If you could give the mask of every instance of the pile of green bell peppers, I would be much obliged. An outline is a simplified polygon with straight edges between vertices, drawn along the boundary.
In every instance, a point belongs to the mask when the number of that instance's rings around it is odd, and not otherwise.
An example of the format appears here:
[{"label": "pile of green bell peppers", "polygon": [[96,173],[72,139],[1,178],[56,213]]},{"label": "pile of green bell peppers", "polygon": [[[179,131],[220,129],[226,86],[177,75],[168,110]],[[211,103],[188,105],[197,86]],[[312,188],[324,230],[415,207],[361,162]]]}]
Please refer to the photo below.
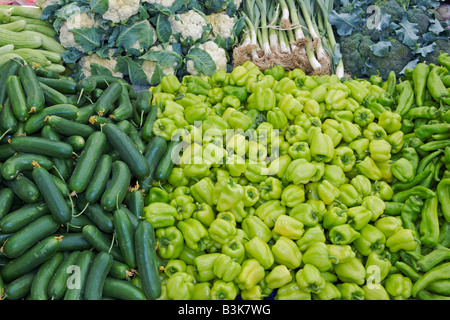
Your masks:
[{"label": "pile of green bell peppers", "polygon": [[181,141],[176,163],[168,180],[155,181],[145,197],[145,217],[155,228],[163,292],[160,299],[232,300],[240,297],[245,300],[277,299],[358,300],[400,299],[450,297],[450,273],[445,274],[445,260],[450,257],[450,119],[448,68],[448,55],[441,54],[441,65],[419,65],[399,80],[393,72],[385,81],[375,76],[370,79],[340,79],[334,75],[308,76],[301,69],[285,70],[278,65],[263,71],[248,61],[229,72],[221,69],[212,76],[186,76],[180,81],[175,77],[168,77],[159,85],[150,89],[153,94],[152,104],[158,108],[152,134],[172,141],[175,137]]}]

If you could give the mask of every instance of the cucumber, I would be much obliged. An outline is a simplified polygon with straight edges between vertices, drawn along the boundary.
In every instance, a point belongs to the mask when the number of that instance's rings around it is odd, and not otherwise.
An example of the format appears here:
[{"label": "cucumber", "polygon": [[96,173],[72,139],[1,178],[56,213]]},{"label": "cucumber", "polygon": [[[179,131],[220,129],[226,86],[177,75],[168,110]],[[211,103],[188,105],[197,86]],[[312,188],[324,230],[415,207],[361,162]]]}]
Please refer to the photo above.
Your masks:
[{"label": "cucumber", "polygon": [[2,162],[13,156],[16,152],[14,149],[12,149],[9,143],[5,143],[7,144],[0,144],[0,161],[2,161]]},{"label": "cucumber", "polygon": [[59,300],[63,298],[68,286],[68,280],[74,270],[72,269],[76,262],[76,261],[81,253],[81,251],[73,251],[65,258],[56,271],[50,281],[47,292],[51,300]]},{"label": "cucumber", "polygon": [[78,115],[76,119],[74,121],[85,124],[89,124],[89,121],[90,117],[94,115],[94,104],[89,104],[85,106],[79,108]]},{"label": "cucumber", "polygon": [[11,212],[0,220],[0,232],[5,233],[14,233],[18,231],[30,223],[34,221],[40,217],[50,212],[48,206],[43,202],[39,202],[37,203],[25,205]]},{"label": "cucumber", "polygon": [[64,300],[83,300],[85,287],[88,274],[93,262],[96,255],[93,251],[89,250],[85,250],[81,252],[76,261],[75,264],[79,269],[79,276],[78,281],[80,282],[72,286],[68,287],[66,291],[64,296]]},{"label": "cucumber", "polygon": [[101,205],[103,209],[110,212],[118,208],[125,198],[131,181],[131,172],[126,163],[122,161],[116,161],[112,163],[111,172],[111,178],[100,200]]},{"label": "cucumber", "polygon": [[142,286],[142,290],[148,299],[153,300],[159,298],[162,292],[162,286],[159,274],[158,261],[156,251],[156,244],[154,240],[154,229],[150,222],[142,219],[137,226],[135,233],[135,245],[136,255],[137,269]]},{"label": "cucumber", "polygon": [[46,123],[52,127],[55,131],[67,137],[77,135],[81,136],[86,139],[95,131],[91,126],[85,124],[79,123],[75,121],[66,119],[55,115],[53,115],[46,118]]},{"label": "cucumber", "polygon": [[158,181],[165,182],[169,177],[171,173],[174,166],[174,163],[172,159],[173,155],[172,155],[174,151],[180,142],[178,141],[170,141],[168,144],[167,148],[156,169],[154,178]]},{"label": "cucumber", "polygon": [[89,204],[81,195],[77,202],[78,209],[83,210],[85,215],[102,231],[106,233],[112,234],[114,231],[113,218],[112,214],[103,210],[99,203],[93,203]]},{"label": "cucumber", "polygon": [[143,217],[145,214],[145,204],[143,190],[139,189],[139,185],[137,185],[137,186],[131,189],[130,190],[127,195],[126,200],[126,204],[128,208],[133,214],[135,216],[139,218],[139,217]]},{"label": "cucumber", "polygon": [[41,265],[33,280],[31,287],[31,300],[49,300],[48,291],[48,286],[54,274],[57,270],[63,261],[64,257],[63,253],[58,252],[51,258],[45,262]]},{"label": "cucumber", "polygon": [[104,284],[103,289],[103,294],[109,297],[121,300],[146,300],[146,297],[142,290],[133,284],[128,281],[124,280],[116,279],[111,277],[107,277]]},{"label": "cucumber", "polygon": [[123,204],[119,206],[119,209],[126,213],[128,217],[129,218],[134,230],[136,229],[137,225],[142,217],[138,217],[132,212],[124,205]]},{"label": "cucumber", "polygon": [[117,81],[110,84],[103,92],[96,102],[95,111],[99,116],[105,116],[112,109],[115,102],[121,96],[123,85]]},{"label": "cucumber", "polygon": [[[36,163],[43,167],[47,169],[51,169],[53,167],[53,163],[50,158],[42,155],[30,153],[18,153],[18,154],[10,158],[4,162],[1,168],[1,174],[5,180],[12,180],[16,178],[20,172],[28,170],[32,170],[34,167],[34,163]],[[17,137],[12,139],[21,138],[21,137]]]},{"label": "cucumber", "polygon": [[157,110],[158,110],[157,106],[152,106],[149,112],[146,117],[145,121],[141,129],[142,138],[144,142],[148,142],[154,135],[153,130],[153,126],[157,118]]},{"label": "cucumber", "polygon": [[146,160],[150,167],[150,171],[147,177],[140,181],[140,185],[142,189],[146,192],[152,187],[156,169],[162,158],[166,152],[167,148],[167,143],[165,139],[159,136],[155,136],[148,141],[147,149],[144,154]]},{"label": "cucumber", "polygon": [[5,299],[10,300],[19,300],[25,297],[30,293],[33,280],[34,280],[35,275],[34,271],[21,276],[10,283],[5,287]]},{"label": "cucumber", "polygon": [[0,129],[11,134],[16,132],[18,129],[18,121],[15,116],[13,112],[9,98],[7,98],[4,105],[1,113],[0,114]]},{"label": "cucumber", "polygon": [[146,145],[142,139],[141,134],[141,132],[133,125],[131,125],[128,131],[128,135],[133,142],[140,153],[144,153],[146,149]]},{"label": "cucumber", "polygon": [[25,133],[30,134],[37,132],[43,128],[47,124],[45,120],[48,116],[57,116],[62,117],[66,119],[73,120],[77,117],[78,113],[78,109],[76,106],[68,104],[57,104],[59,105],[54,105],[45,108],[40,112],[31,116],[25,123]]},{"label": "cucumber", "polygon": [[123,262],[123,257],[122,259],[121,253],[118,247],[111,245],[111,241],[108,236],[104,233],[97,227],[94,225],[88,225],[82,228],[82,232],[86,239],[93,247],[95,249],[100,252],[107,252],[111,254],[115,260]]},{"label": "cucumber", "polygon": [[79,215],[75,214],[76,215],[73,215],[71,220],[67,225],[67,230],[70,231],[78,233],[81,233],[83,227],[87,226],[85,225],[93,224],[93,223],[87,216],[83,215]]},{"label": "cucumber", "polygon": [[59,228],[59,224],[55,221],[51,215],[45,215],[32,222],[12,235],[4,245],[3,249],[5,256],[11,259],[17,258],[34,245],[38,242],[56,232]]},{"label": "cucumber", "polygon": [[12,75],[16,75],[17,74],[20,67],[25,64],[25,61],[21,58],[14,58],[5,63],[5,68],[2,69],[2,73],[0,76],[0,105],[4,106],[6,98],[7,98],[6,83],[7,79]]},{"label": "cucumber", "polygon": [[46,138],[34,136],[20,136],[12,139],[10,143],[12,148],[17,152],[31,153],[54,158],[60,158],[64,159],[71,158],[74,150],[72,145],[66,142],[56,141],[51,140]]},{"label": "cucumber", "polygon": [[101,300],[103,292],[103,287],[109,271],[111,268],[113,261],[113,256],[105,251],[98,253],[93,262],[87,276],[85,289],[84,294],[84,300]]},{"label": "cucumber", "polygon": [[72,215],[72,211],[70,207],[65,200],[64,196],[52,178],[48,170],[40,166],[36,166],[33,170],[32,174],[35,182],[47,205],[53,217],[57,222],[61,224],[65,224],[71,220]]},{"label": "cucumber", "polygon": [[119,106],[115,108],[112,112],[110,116],[112,118],[116,121],[120,121],[124,120],[129,119],[132,117],[133,111],[133,107],[129,94],[128,90],[125,88],[123,88],[121,93],[117,101]]},{"label": "cucumber", "polygon": [[112,161],[111,156],[107,154],[103,154],[98,162],[96,167],[92,178],[85,192],[85,198],[88,203],[94,203],[98,201],[101,197],[105,189],[111,173]]},{"label": "cucumber", "polygon": [[41,111],[44,107],[45,103],[45,99],[43,91],[39,84],[36,74],[32,68],[29,64],[28,64],[21,67],[18,72],[23,88],[26,97],[27,109],[29,113],[36,113]]},{"label": "cucumber", "polygon": [[10,101],[12,110],[15,116],[18,121],[26,121],[29,116],[25,94],[22,86],[20,78],[16,75],[12,75],[6,80],[6,85],[7,95]]},{"label": "cucumber", "polygon": [[152,106],[152,102],[153,94],[148,90],[144,90],[140,92],[139,92],[133,104],[134,109],[140,114],[143,113],[143,114],[147,114],[151,110]]},{"label": "cucumber", "polygon": [[80,193],[86,190],[89,183],[92,178],[96,165],[103,153],[106,143],[106,138],[105,134],[99,131],[95,131],[97,132],[92,133],[86,141],[86,145],[77,162],[71,176],[69,180],[69,189],[77,193]]},{"label": "cucumber", "polygon": [[139,151],[134,143],[129,136],[124,133],[120,129],[116,124],[108,123],[103,125],[102,129],[106,136],[107,140],[119,154],[121,158],[128,166],[130,170],[134,177],[141,180],[147,177],[150,171],[150,167],[147,161],[141,152]]},{"label": "cucumber", "polygon": [[59,176],[55,176],[54,174],[51,174],[51,177],[53,181],[54,181],[58,188],[66,199],[70,197],[70,191],[67,185]]},{"label": "cucumber", "polygon": [[71,78],[67,77],[61,77],[56,79],[43,77],[36,77],[39,82],[44,84],[54,89],[63,94],[73,94],[77,92],[77,85],[76,81]]},{"label": "cucumber", "polygon": [[10,282],[31,271],[46,261],[51,258],[58,252],[59,246],[59,240],[52,236],[51,236],[39,242],[21,256],[17,258],[10,261],[1,271],[1,276],[5,282]]},{"label": "cucumber", "polygon": [[65,104],[69,104],[69,102],[67,96],[55,89],[49,86],[42,82],[38,82],[41,87],[43,91],[46,103],[50,105]]},{"label": "cucumber", "polygon": [[124,262],[131,268],[136,268],[136,257],[134,239],[134,229],[128,216],[125,212],[120,209],[114,210],[113,219],[114,230],[117,236],[117,242],[123,258]]},{"label": "cucumber", "polygon": [[31,204],[36,202],[40,199],[41,195],[38,188],[34,182],[22,174],[20,174],[13,180],[10,180],[2,182],[8,187],[11,188],[16,196],[21,200],[27,204]]},{"label": "cucumber", "polygon": [[65,143],[69,144],[72,148],[74,152],[78,152],[82,150],[84,148],[85,144],[85,138],[79,135],[72,135],[74,136],[70,136],[65,139],[64,140]]},{"label": "cucumber", "polygon": [[135,271],[135,270],[130,268],[127,264],[114,260],[111,268],[108,274],[108,276],[123,280],[128,280],[134,275]]},{"label": "cucumber", "polygon": [[101,130],[103,124],[110,123],[114,122],[113,121],[110,117],[106,118],[95,114],[89,118],[89,123],[95,127],[96,129]]},{"label": "cucumber", "polygon": [[7,215],[10,211],[12,207],[14,200],[14,192],[9,188],[2,188],[4,189],[0,189],[0,220]]},{"label": "cucumber", "polygon": [[60,234],[59,237],[61,237],[60,245],[60,249],[58,249],[62,252],[83,251],[83,250],[92,249],[92,246],[87,242],[85,238],[81,232],[69,232],[71,233]]}]

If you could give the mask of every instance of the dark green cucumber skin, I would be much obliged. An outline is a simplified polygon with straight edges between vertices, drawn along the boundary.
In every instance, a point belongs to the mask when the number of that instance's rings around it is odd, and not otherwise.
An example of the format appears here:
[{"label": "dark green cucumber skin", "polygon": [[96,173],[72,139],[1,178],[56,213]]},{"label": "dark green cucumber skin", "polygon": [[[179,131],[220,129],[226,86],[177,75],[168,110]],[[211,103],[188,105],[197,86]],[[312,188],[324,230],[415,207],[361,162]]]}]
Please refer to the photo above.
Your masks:
[{"label": "dark green cucumber skin", "polygon": [[140,181],[140,186],[146,193],[151,188],[154,178],[155,172],[160,162],[166,151],[167,147],[167,142],[162,137],[156,136],[151,138],[147,145],[147,149],[144,154],[144,156],[150,167],[150,171],[147,177]]},{"label": "dark green cucumber skin", "polygon": [[9,132],[7,133],[12,134],[14,133],[18,130],[19,122],[16,118],[13,112],[9,98],[8,97],[3,106],[2,111],[0,114],[0,128],[5,132]]},{"label": "dark green cucumber skin", "polygon": [[128,90],[124,87],[121,92],[120,96],[117,100],[118,106],[112,111],[110,117],[114,119],[112,120],[119,121],[125,120],[131,118],[133,111],[133,107],[129,94]]},{"label": "dark green cucumber skin", "polygon": [[121,300],[146,300],[146,297],[142,290],[130,282],[125,280],[116,279],[111,277],[107,277],[104,284],[103,289],[103,294],[108,297],[115,298]]},{"label": "dark green cucumber skin", "polygon": [[18,209],[11,212],[0,220],[0,232],[5,233],[14,233],[18,231],[33,221],[46,214],[50,213],[48,206],[43,202],[38,202],[33,204],[29,204],[21,207]]},{"label": "dark green cucumber skin", "polygon": [[63,298],[65,293],[67,289],[67,285],[68,279],[73,271],[69,269],[73,266],[81,253],[81,251],[74,251],[70,252],[60,265],[58,269],[54,274],[48,286],[48,294],[51,300],[59,300]]},{"label": "dark green cucumber skin", "polygon": [[158,108],[156,106],[152,106],[146,117],[146,119],[141,129],[142,135],[142,139],[146,142],[148,142],[151,138],[155,136],[153,132],[153,126],[157,118],[157,112]]},{"label": "dark green cucumber skin", "polygon": [[27,108],[29,113],[36,113],[41,111],[44,107],[45,103],[45,99],[43,91],[39,84],[38,79],[35,72],[29,64],[23,66],[19,69],[18,73],[21,80],[27,101]]},{"label": "dark green cucumber skin", "polygon": [[33,169],[33,163],[35,162],[41,166],[47,169],[51,169],[53,167],[53,163],[50,158],[42,155],[27,153],[18,153],[18,154],[10,158],[3,163],[1,170],[2,175],[5,180],[14,180],[18,175],[20,171],[28,170],[28,171]]},{"label": "dark green cucumber skin", "polygon": [[113,258],[111,254],[106,252],[99,252],[95,258],[92,264],[86,280],[86,284],[84,294],[84,300],[100,300],[102,297],[103,288],[106,278],[111,267],[113,262]]},{"label": "dark green cucumber skin", "polygon": [[92,178],[96,165],[100,158],[103,153],[104,148],[106,144],[106,136],[101,131],[97,131],[92,134],[89,137],[86,141],[86,145],[77,162],[71,176],[69,180],[69,189],[77,193],[80,193],[86,190],[90,181]]},{"label": "dark green cucumber skin", "polygon": [[19,300],[29,295],[31,290],[32,284],[36,274],[32,272],[30,272],[19,277],[6,285],[5,290],[5,294],[4,298],[8,300]]},{"label": "dark green cucumber skin", "polygon": [[69,232],[71,233],[58,234],[58,237],[60,237],[60,249],[58,249],[62,252],[83,251],[83,250],[92,249],[92,245],[89,244],[86,240],[84,236],[81,232]]},{"label": "dark green cucumber skin", "polygon": [[99,228],[94,225],[87,225],[81,230],[86,239],[93,247],[95,249],[100,252],[105,251],[103,252],[108,252],[112,255],[114,259],[123,263],[123,259],[119,248],[115,246],[111,247],[111,241],[107,238],[107,234],[102,232]]},{"label": "dark green cucumber skin", "polygon": [[13,112],[17,120],[23,122],[27,120],[29,116],[25,94],[23,90],[20,78],[16,75],[12,75],[7,79],[6,84],[6,88],[8,97],[10,101]]},{"label": "dark green cucumber skin", "polygon": [[123,161],[127,164],[131,171],[134,177],[138,179],[144,179],[149,173],[150,167],[142,153],[140,153],[136,146],[129,136],[122,131],[120,129],[117,125],[111,123],[103,124],[102,131],[105,133],[108,143],[112,145],[114,149],[118,152]]},{"label": "dark green cucumber skin", "polygon": [[2,68],[2,73],[0,77],[0,105],[4,105],[7,98],[6,87],[6,82],[9,77],[9,76],[17,74],[20,67],[24,64],[24,60],[14,58],[10,60],[6,63],[4,68]]},{"label": "dark green cucumber skin", "polygon": [[102,116],[106,116],[113,107],[115,101],[119,99],[123,89],[123,85],[117,81],[110,84],[103,92],[96,102],[95,110],[98,115]]},{"label": "dark green cucumber skin", "polygon": [[83,250],[78,257],[75,264],[79,269],[80,273],[79,282],[80,280],[79,287],[67,288],[64,296],[64,300],[83,300],[84,295],[84,291],[88,274],[88,273],[96,255],[96,253],[90,250]]},{"label": "dark green cucumber skin", "polygon": [[96,167],[92,178],[85,192],[85,198],[88,203],[94,203],[98,201],[101,197],[105,189],[110,176],[112,165],[112,161],[111,156],[107,154],[103,154],[100,158],[98,163]]},{"label": "dark green cucumber skin", "polygon": [[72,148],[74,152],[78,152],[82,150],[84,148],[85,144],[85,138],[79,135],[74,135],[69,137],[68,137],[63,141],[68,144],[72,147]]},{"label": "dark green cucumber skin", "polygon": [[50,87],[64,94],[73,94],[77,92],[76,83],[73,79],[69,78],[63,79],[56,79],[41,77],[37,77],[38,81],[45,84]]},{"label": "dark green cucumber skin", "polygon": [[2,182],[8,187],[11,188],[17,197],[21,200],[27,204],[31,204],[36,202],[40,199],[41,195],[39,190],[35,183],[31,180],[23,175],[19,174],[14,180],[6,181]]},{"label": "dark green cucumber skin", "polygon": [[106,233],[110,233],[110,234],[114,232],[113,219],[112,214],[104,210],[99,203],[88,203],[83,195],[80,195],[76,204],[79,210],[82,210],[84,213],[90,220],[93,223],[102,231]]},{"label": "dark green cucumber skin", "polygon": [[114,225],[114,229],[116,233],[117,237],[118,245],[125,263],[131,268],[136,268],[136,256],[134,244],[134,233],[135,231],[131,222],[127,214],[123,210],[119,209],[114,211],[113,219]]},{"label": "dark green cucumber skin", "polygon": [[57,222],[61,224],[65,224],[71,220],[72,214],[72,210],[67,203],[64,196],[61,191],[53,180],[48,170],[44,168],[40,167],[33,168],[33,176],[34,180],[40,191],[53,217]]},{"label": "dark green cucumber skin", "polygon": [[43,128],[46,124],[45,119],[49,116],[53,116],[51,115],[62,117],[66,119],[72,120],[76,119],[78,113],[78,109],[76,106],[69,104],[56,104],[58,105],[53,105],[49,107],[44,108],[42,111],[32,115],[25,123],[25,133],[30,134],[37,132]]},{"label": "dark green cucumber skin", "polygon": [[34,245],[39,241],[51,235],[57,231],[60,225],[55,221],[51,215],[45,215],[32,222],[20,230],[14,233],[3,246],[3,251],[6,257],[13,259],[17,258]]},{"label": "dark green cucumber skin", "polygon": [[0,220],[9,213],[12,207],[14,200],[14,192],[9,188],[2,188],[4,189],[0,189]]},{"label": "dark green cucumber skin", "polygon": [[38,82],[41,87],[43,91],[46,102],[47,103],[51,105],[64,104],[68,104],[69,100],[67,96],[55,89],[47,85],[42,82]]},{"label": "dark green cucumber skin", "polygon": [[174,166],[174,162],[172,160],[172,153],[178,145],[181,142],[177,141],[170,141],[168,144],[167,148],[156,169],[155,174],[155,180],[163,182],[166,181],[169,177],[171,173]]},{"label": "dark green cucumber skin", "polygon": [[22,136],[18,137],[14,137],[10,143],[13,149],[18,152],[32,153],[57,158],[71,158],[73,151],[73,147],[69,144],[65,142],[58,141],[54,141],[42,137],[30,136]]},{"label": "dark green cucumber skin", "polygon": [[156,244],[154,240],[154,230],[150,222],[143,220],[138,223],[135,233],[135,244],[137,268],[142,285],[142,290],[148,299],[153,300],[160,297],[162,290],[161,282],[159,277],[158,262],[156,251]]},{"label": "dark green cucumber skin", "polygon": [[87,138],[94,132],[94,128],[88,125],[84,124],[71,120],[66,119],[62,117],[52,115],[47,118],[46,121],[54,130],[64,136],[69,137],[74,135],[78,135],[84,137],[82,138]]},{"label": "dark green cucumber skin", "polygon": [[100,200],[101,205],[103,209],[110,212],[116,209],[124,200],[129,188],[131,180],[131,172],[129,168],[125,162],[121,161],[116,161],[112,163],[111,172],[111,178]]},{"label": "dark green cucumber skin", "polygon": [[5,282],[10,282],[31,271],[52,257],[58,252],[59,246],[59,240],[52,236],[51,236],[43,240],[38,243],[26,252],[21,256],[17,258],[12,260],[1,270],[1,274],[2,278]]},{"label": "dark green cucumber skin", "polygon": [[48,286],[54,274],[62,263],[64,259],[64,255],[62,252],[58,252],[51,258],[41,265],[33,281],[31,288],[31,300],[49,300],[48,291]]}]

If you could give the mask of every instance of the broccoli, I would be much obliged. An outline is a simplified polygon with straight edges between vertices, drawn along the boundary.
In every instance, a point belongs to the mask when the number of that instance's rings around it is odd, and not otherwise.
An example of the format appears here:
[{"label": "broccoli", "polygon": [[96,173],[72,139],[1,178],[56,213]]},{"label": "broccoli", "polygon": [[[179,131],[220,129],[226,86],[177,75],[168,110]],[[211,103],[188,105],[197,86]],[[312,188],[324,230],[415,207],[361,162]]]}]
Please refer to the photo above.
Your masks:
[{"label": "broccoli", "polygon": [[[337,31],[337,39],[340,44],[340,49],[346,71],[351,77],[368,78],[379,73],[383,79],[387,79],[389,72],[394,71],[398,74],[402,73],[406,67],[411,68],[419,62],[435,63],[440,51],[450,53],[449,31],[441,21],[441,26],[436,25],[439,21],[435,19],[435,8],[439,5],[439,1],[412,1],[408,2],[397,0],[377,0],[370,4],[380,7],[381,22],[376,28],[372,28],[367,22],[371,15],[370,11],[366,13],[369,3],[363,0],[334,0],[338,2],[343,1],[342,5],[335,5],[339,19],[335,19],[334,27]],[[355,26],[351,32],[342,28],[348,19]],[[340,29],[346,31],[339,34]]]}]

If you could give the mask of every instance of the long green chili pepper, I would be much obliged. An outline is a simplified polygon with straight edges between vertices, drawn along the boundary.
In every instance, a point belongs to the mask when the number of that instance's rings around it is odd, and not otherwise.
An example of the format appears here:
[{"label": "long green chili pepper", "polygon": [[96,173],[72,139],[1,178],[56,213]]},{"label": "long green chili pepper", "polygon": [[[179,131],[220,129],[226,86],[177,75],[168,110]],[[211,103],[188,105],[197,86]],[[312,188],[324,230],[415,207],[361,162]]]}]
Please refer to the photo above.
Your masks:
[{"label": "long green chili pepper", "polygon": [[[450,277],[450,262],[447,262],[436,267],[425,273],[421,278],[417,280],[412,289],[412,294],[415,298],[417,296],[418,292],[426,288],[430,284],[438,280],[449,279]],[[450,295],[450,286],[449,291],[446,295]]]},{"label": "long green chili pepper", "polygon": [[416,102],[417,107],[421,107],[422,106],[424,101],[428,75],[430,70],[428,64],[424,63],[420,63],[418,64],[417,64],[412,73],[412,78],[414,85],[415,100]]}]

